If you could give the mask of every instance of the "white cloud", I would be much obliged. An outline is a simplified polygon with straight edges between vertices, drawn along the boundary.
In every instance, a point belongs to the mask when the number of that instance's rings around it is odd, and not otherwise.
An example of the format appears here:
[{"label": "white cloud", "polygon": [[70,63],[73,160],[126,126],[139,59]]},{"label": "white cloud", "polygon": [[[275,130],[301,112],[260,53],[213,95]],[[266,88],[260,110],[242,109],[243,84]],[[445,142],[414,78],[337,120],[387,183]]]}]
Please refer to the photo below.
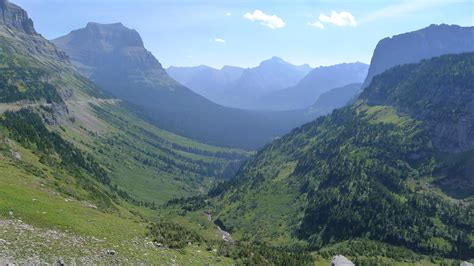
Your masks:
[{"label": "white cloud", "polygon": [[253,13],[246,13],[243,18],[253,21],[260,21],[261,25],[265,26],[269,28],[274,29],[282,28],[285,26],[285,22],[282,19],[275,15],[270,15],[266,14],[260,10],[254,10]]},{"label": "white cloud", "polygon": [[308,25],[316,28],[323,29],[325,28],[324,23],[323,25],[320,21],[316,21],[312,23],[308,23]]},{"label": "white cloud", "polygon": [[225,15],[228,16],[232,16],[232,13],[230,12],[226,12]]},{"label": "white cloud", "polygon": [[328,24],[333,24],[340,27],[350,26],[355,27],[357,26],[357,22],[355,18],[351,13],[344,11],[337,13],[336,11],[332,11],[331,15],[329,16],[325,14],[320,14],[319,19],[319,21]]},{"label": "white cloud", "polygon": [[221,38],[215,38],[214,41],[218,43],[225,44],[226,42],[227,41]]}]

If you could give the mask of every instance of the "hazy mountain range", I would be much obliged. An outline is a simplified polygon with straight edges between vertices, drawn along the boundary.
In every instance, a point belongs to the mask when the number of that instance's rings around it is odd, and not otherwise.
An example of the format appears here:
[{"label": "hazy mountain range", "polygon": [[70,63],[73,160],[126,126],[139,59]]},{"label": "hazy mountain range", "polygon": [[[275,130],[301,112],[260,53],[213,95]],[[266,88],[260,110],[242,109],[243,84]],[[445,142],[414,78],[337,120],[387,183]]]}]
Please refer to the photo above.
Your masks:
[{"label": "hazy mountain range", "polygon": [[204,66],[192,67],[171,67],[166,70],[174,79],[213,101],[226,106],[248,109],[265,109],[255,103],[257,99],[269,93],[277,91],[295,85],[313,69],[308,65],[295,66],[277,57],[272,57],[271,59],[261,62],[257,67],[243,69],[245,68],[226,66],[219,70]]},{"label": "hazy mountain range", "polygon": [[54,44],[66,52],[70,57],[73,63],[81,73],[115,96],[133,105],[143,117],[160,127],[190,138],[196,139],[206,143],[224,146],[251,148],[256,148],[287,132],[292,128],[301,124],[308,119],[300,112],[253,112],[224,107],[214,103],[177,82],[168,75],[159,62],[144,46],[142,39],[136,31],[125,27],[121,23],[113,24],[107,24],[89,23],[85,28],[73,31],[67,35],[53,40]]},{"label": "hazy mountain range", "polygon": [[226,106],[232,106],[247,109],[280,110],[288,110],[305,109],[315,102],[321,94],[334,88],[363,81],[367,75],[368,65],[360,63],[348,64],[343,64],[313,69],[308,65],[296,66],[289,63],[278,57],[274,57],[261,63],[258,67],[245,69],[227,66],[219,70],[204,66],[192,67],[171,67],[166,70],[174,79],[213,101]]},{"label": "hazy mountain range", "polygon": [[313,104],[314,104],[320,95],[332,89],[354,83],[359,83],[363,81],[367,75],[368,65],[361,63],[347,63],[324,67],[319,67],[313,70],[298,83],[295,86],[271,93],[260,98],[259,103],[264,109],[281,110],[302,109],[307,108]]}]

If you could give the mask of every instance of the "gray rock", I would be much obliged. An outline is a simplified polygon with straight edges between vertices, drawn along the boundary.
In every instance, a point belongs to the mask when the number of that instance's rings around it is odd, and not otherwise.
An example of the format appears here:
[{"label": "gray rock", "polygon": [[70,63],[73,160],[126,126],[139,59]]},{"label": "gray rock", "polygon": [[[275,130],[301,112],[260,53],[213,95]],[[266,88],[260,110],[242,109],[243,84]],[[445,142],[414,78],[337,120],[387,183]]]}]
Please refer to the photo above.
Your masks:
[{"label": "gray rock", "polygon": [[422,60],[447,54],[461,53],[474,51],[474,44],[472,40],[474,32],[474,27],[462,27],[455,25],[450,25],[442,24],[440,25],[431,25],[426,28],[411,32],[405,33],[388,38],[382,39],[376,46],[371,62],[369,72],[362,88],[367,87],[375,76],[395,66],[412,63],[416,63]]},{"label": "gray rock", "polygon": [[345,257],[341,255],[337,255],[332,258],[330,266],[354,266],[354,263],[353,263],[348,259]]},{"label": "gray rock", "polygon": [[0,10],[1,14],[0,19],[0,25],[4,25],[10,28],[13,28],[22,32],[33,35],[37,34],[34,28],[33,22],[28,16],[27,12],[22,9],[16,5],[11,3],[6,0],[0,0]]},{"label": "gray rock", "polygon": [[65,264],[62,260],[58,260],[52,265],[57,266],[64,266]]},{"label": "gray rock", "polygon": [[462,266],[473,266],[473,264],[469,262],[465,261],[464,261],[459,265]]},{"label": "gray rock", "polygon": [[107,249],[106,254],[112,256],[116,255],[116,251],[114,250],[108,250]]}]

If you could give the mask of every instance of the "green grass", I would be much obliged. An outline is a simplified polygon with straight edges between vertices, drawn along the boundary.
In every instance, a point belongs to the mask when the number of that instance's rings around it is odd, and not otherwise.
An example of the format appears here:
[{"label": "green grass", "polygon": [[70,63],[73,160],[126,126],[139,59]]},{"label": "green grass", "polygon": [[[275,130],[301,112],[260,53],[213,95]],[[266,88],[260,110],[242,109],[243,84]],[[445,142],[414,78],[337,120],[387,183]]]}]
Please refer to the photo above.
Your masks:
[{"label": "green grass", "polygon": [[105,167],[109,170],[113,183],[134,197],[140,200],[161,204],[173,198],[188,196],[205,192],[218,179],[230,162],[242,160],[250,154],[241,150],[216,147],[199,143],[156,128],[139,119],[120,105],[112,104],[102,104],[87,108],[89,112],[99,119],[100,128],[87,128],[78,122],[62,126],[64,130],[56,129],[59,133],[86,152],[92,154]]},{"label": "green grass", "polygon": [[[187,264],[191,260],[199,264],[218,261],[225,262],[229,260],[218,257],[197,246],[190,246],[180,251],[175,250],[161,251],[148,248],[143,245],[147,231],[147,223],[129,211],[126,204],[117,205],[118,211],[113,213],[108,213],[95,208],[88,202],[74,199],[57,192],[51,183],[54,177],[47,173],[44,177],[39,177],[28,172],[29,167],[20,168],[18,163],[4,150],[0,156],[0,220],[21,219],[24,223],[36,227],[37,233],[29,235],[28,239],[19,239],[17,244],[30,247],[32,243],[39,243],[50,239],[41,237],[40,230],[55,230],[64,234],[76,237],[91,239],[96,239],[100,241],[88,241],[82,244],[84,254],[88,254],[89,250],[104,251],[110,249],[117,251],[119,261],[154,263],[168,263],[176,257],[175,261]],[[53,241],[45,247],[39,244],[34,246],[33,251],[41,254],[41,258],[48,262],[57,257],[77,257],[82,253],[77,250],[61,246],[61,241]],[[40,164],[35,155],[15,144],[15,149],[21,153],[24,166],[33,165],[49,172],[48,166]],[[20,260],[33,254],[20,252],[17,259]],[[14,237],[4,234],[1,239],[14,239]],[[134,245],[135,240],[139,241],[142,245]],[[74,188],[80,190],[79,186]]]}]

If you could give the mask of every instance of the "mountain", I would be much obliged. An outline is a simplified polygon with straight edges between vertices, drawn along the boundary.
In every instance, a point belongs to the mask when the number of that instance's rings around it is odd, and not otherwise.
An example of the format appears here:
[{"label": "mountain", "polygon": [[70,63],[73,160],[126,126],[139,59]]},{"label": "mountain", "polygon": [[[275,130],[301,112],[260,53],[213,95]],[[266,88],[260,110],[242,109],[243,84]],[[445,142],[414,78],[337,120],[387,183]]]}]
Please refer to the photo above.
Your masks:
[{"label": "mountain", "polygon": [[312,106],[308,108],[307,112],[309,113],[311,117],[316,117],[329,114],[334,110],[343,107],[348,104],[351,99],[359,92],[362,84],[360,83],[356,83],[354,84],[350,84],[342,87],[336,88],[322,94],[318,99]]},{"label": "mountain", "polygon": [[67,35],[54,40],[55,45],[64,50],[81,73],[115,96],[132,105],[140,115],[159,127],[187,137],[211,144],[229,147],[240,147],[250,149],[258,147],[287,132],[292,128],[302,123],[302,114],[295,112],[278,113],[264,112],[253,112],[227,108],[213,103],[178,83],[169,76],[155,57],[145,49],[142,39],[136,31],[127,28],[120,24],[107,24],[89,23],[86,28],[76,30]]},{"label": "mountain", "polygon": [[367,75],[368,65],[361,63],[349,63],[347,64],[340,64],[332,66],[322,67],[315,68],[296,85],[292,87],[287,88],[265,95],[258,100],[259,104],[264,108],[272,110],[281,110],[302,109],[311,106],[318,98],[321,94],[335,88],[354,83],[361,83]]},{"label": "mountain", "polygon": [[199,94],[219,104],[223,104],[219,100],[220,95],[227,91],[233,82],[235,82],[242,74],[244,70],[243,68],[228,66],[224,66],[221,70],[217,69],[202,65],[195,67],[174,67],[172,66],[165,70],[174,79]]},{"label": "mountain", "polygon": [[272,57],[271,59],[261,62],[258,67],[246,69],[232,87],[229,95],[225,95],[225,100],[223,99],[223,104],[236,107],[254,109],[265,109],[265,108],[253,102],[264,95],[296,84],[308,74],[313,69],[308,65],[295,66],[277,57]]},{"label": "mountain", "polygon": [[2,0],[0,3],[0,7],[2,11],[2,15],[0,18],[0,24],[4,25],[15,30],[31,35],[37,34],[34,28],[33,22],[28,16],[27,12],[15,4],[11,3],[7,0]]},{"label": "mountain", "polygon": [[220,104],[237,108],[254,109],[264,109],[259,106],[255,105],[254,101],[267,93],[279,90],[296,84],[313,69],[308,65],[295,66],[278,57],[273,57],[262,62],[257,67],[244,69],[240,68],[227,66],[219,70],[203,66],[191,68],[180,68],[170,67],[167,71],[174,79],[187,86],[196,92]]},{"label": "mountain", "polygon": [[205,208],[213,210],[215,222],[239,240],[261,241],[280,246],[313,250],[320,254],[348,254],[354,258],[369,254],[407,262],[416,257],[415,253],[459,259],[468,259],[474,257],[474,204],[474,167],[474,53],[440,56],[414,64],[395,67],[375,77],[353,105],[342,108],[301,127],[268,145],[244,164],[234,179],[215,187],[209,194],[214,203]]},{"label": "mountain", "polygon": [[465,52],[470,52],[474,51],[474,27],[461,27],[457,25],[449,25],[443,24],[437,25],[433,24],[428,27],[415,31],[389,37],[381,40],[377,45],[374,52],[367,77],[364,83],[363,88],[369,85],[373,77],[394,66],[418,62],[422,60],[446,54],[453,54]]}]

